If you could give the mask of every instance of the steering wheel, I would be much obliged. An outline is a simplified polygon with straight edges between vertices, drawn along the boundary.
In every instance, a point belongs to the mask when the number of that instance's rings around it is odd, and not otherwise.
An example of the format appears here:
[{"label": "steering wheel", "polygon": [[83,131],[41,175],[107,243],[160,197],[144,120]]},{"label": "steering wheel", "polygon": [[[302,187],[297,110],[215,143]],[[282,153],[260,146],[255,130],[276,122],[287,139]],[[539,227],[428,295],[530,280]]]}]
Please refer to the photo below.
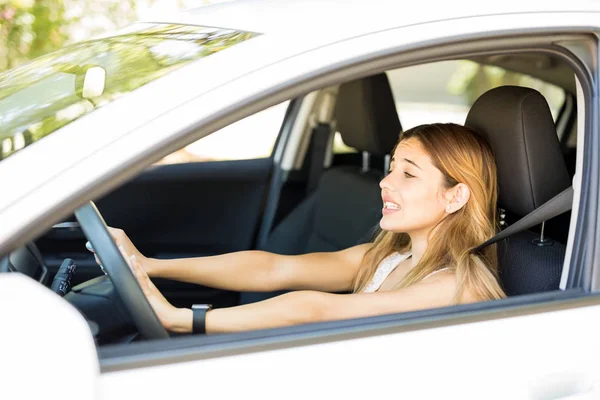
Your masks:
[{"label": "steering wheel", "polygon": [[114,286],[122,304],[129,313],[140,333],[148,339],[162,339],[170,337],[167,331],[162,325],[146,298],[140,286],[109,232],[106,223],[94,203],[90,202],[75,211],[75,215],[86,237],[90,242]]}]

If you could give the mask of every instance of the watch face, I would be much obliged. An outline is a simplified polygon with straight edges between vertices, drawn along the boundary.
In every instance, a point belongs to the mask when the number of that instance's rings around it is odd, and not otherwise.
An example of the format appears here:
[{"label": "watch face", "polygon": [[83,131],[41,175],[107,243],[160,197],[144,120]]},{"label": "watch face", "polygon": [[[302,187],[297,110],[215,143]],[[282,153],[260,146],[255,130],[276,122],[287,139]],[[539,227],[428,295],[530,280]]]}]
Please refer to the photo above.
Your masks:
[{"label": "watch face", "polygon": [[208,310],[212,309],[212,304],[195,304],[190,308],[195,309],[203,309]]}]

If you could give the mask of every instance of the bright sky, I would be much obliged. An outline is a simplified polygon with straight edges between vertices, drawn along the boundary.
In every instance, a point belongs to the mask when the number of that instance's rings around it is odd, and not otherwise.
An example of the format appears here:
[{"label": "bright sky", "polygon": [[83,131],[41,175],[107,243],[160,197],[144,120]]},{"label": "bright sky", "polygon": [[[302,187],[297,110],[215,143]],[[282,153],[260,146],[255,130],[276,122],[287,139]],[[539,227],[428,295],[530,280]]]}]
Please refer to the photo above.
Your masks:
[{"label": "bright sky", "polygon": [[[90,1],[84,6],[80,0],[65,0],[66,9],[68,18],[81,18],[79,22],[70,27],[69,38],[69,43],[82,41],[126,26],[133,22],[127,19],[128,12],[123,12],[123,15],[116,14],[110,15],[104,11],[108,3],[115,3],[115,0],[109,2],[97,1]],[[182,10],[231,0],[136,0],[136,7],[137,19],[151,19],[156,15],[162,16]],[[128,8],[128,3],[122,6]],[[22,0],[25,2],[34,0]]]},{"label": "bright sky", "polygon": [[222,2],[227,0],[137,0],[138,8],[138,19],[147,18],[157,14],[162,14],[176,12],[177,10],[195,7]]}]

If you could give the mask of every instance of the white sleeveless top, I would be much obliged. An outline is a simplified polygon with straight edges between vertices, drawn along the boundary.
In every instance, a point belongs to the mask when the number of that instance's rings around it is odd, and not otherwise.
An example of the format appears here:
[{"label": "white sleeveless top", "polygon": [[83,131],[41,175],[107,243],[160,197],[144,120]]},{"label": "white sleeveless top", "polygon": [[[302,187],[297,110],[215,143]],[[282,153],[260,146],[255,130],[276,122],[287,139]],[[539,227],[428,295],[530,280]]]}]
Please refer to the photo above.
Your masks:
[{"label": "white sleeveless top", "polygon": [[[402,254],[395,252],[389,256],[383,259],[381,263],[379,264],[375,273],[372,279],[362,292],[365,293],[371,293],[377,291],[382,284],[385,280],[397,266],[411,256],[410,252],[406,254]],[[442,268],[427,275],[424,279],[438,272],[449,269],[450,268]]]}]

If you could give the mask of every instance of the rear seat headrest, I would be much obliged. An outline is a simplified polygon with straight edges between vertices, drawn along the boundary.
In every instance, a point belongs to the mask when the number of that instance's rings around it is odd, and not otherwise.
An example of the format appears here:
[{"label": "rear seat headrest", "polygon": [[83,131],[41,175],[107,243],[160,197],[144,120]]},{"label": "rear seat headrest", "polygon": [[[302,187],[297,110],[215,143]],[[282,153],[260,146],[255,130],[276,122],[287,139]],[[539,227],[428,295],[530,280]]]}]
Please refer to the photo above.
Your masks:
[{"label": "rear seat headrest", "polygon": [[336,101],[335,116],[337,123],[337,129],[340,133],[345,144],[358,150],[381,156],[388,154],[392,151],[400,135],[401,127],[388,79],[385,73],[376,75],[345,83],[340,86]]},{"label": "rear seat headrest", "polygon": [[486,137],[495,153],[498,171],[499,193],[499,206],[519,216],[524,216],[570,186],[570,179],[560,147],[553,119],[548,105],[544,97],[537,91],[529,88],[514,86],[502,86],[484,93],[473,105],[468,114],[465,125],[474,129]]}]

